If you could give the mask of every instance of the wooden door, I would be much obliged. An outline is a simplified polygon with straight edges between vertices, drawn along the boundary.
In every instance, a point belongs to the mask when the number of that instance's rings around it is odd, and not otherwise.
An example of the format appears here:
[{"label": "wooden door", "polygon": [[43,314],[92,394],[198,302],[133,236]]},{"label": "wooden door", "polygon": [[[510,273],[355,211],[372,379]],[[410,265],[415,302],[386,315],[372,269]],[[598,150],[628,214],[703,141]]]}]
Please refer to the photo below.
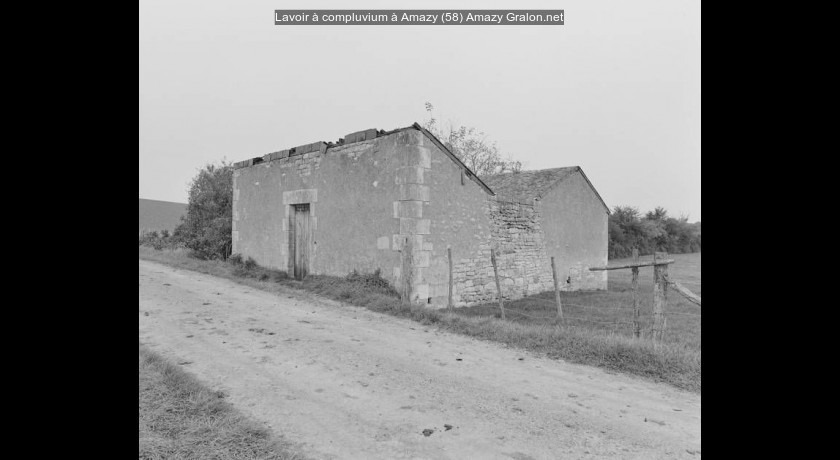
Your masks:
[{"label": "wooden door", "polygon": [[293,253],[292,255],[294,276],[296,279],[301,280],[308,274],[309,268],[309,259],[311,251],[310,246],[311,235],[310,224],[310,211],[309,204],[296,204],[294,208],[292,227],[293,231],[292,239]]}]

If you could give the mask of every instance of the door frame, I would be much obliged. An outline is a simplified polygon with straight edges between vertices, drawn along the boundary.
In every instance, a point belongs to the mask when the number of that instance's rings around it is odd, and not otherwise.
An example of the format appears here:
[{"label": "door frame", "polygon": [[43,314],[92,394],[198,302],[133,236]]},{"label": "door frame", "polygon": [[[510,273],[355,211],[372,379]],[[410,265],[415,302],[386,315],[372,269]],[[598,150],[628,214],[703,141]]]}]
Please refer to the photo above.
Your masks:
[{"label": "door frame", "polygon": [[[310,270],[312,260],[311,256],[312,252],[312,236],[311,203],[296,203],[290,205],[289,222],[290,231],[289,234],[289,273],[296,279],[300,280],[304,279]],[[305,259],[305,263],[299,265],[300,243],[301,239],[298,230],[298,215],[306,214],[308,234],[304,240],[306,246],[301,259]]]}]

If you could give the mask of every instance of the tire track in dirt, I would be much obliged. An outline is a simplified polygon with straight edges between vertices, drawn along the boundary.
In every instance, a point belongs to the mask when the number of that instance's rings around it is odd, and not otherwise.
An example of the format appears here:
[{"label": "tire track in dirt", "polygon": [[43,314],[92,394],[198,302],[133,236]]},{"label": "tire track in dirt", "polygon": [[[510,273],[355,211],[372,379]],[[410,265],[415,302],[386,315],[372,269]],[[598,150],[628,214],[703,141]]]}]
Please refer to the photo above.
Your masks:
[{"label": "tire track in dirt", "polygon": [[292,291],[277,296],[227,280],[140,260],[139,319],[140,341],[174,360],[215,389],[223,390],[234,405],[270,426],[316,458],[602,458],[698,458],[700,453],[700,396],[628,376],[612,374],[593,368],[537,357],[528,353],[426,327],[416,323]]}]

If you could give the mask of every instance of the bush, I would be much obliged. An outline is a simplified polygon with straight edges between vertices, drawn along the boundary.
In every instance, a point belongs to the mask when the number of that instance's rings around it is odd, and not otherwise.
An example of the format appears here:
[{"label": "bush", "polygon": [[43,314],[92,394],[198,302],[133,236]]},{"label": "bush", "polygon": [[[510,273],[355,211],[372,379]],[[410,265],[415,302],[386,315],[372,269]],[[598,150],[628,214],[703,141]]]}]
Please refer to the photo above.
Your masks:
[{"label": "bush", "polygon": [[248,278],[254,278],[263,281],[271,280],[275,282],[281,282],[289,279],[288,274],[284,271],[260,267],[254,258],[250,257],[243,261],[241,254],[232,254],[226,261],[233,266],[232,274],[237,277]]},{"label": "bush", "polygon": [[252,257],[248,257],[246,261],[245,261],[243,265],[246,270],[251,271],[258,267],[258,265],[256,261]]},{"label": "bush", "polygon": [[139,236],[139,246],[149,246],[157,250],[161,250],[165,248],[173,249],[178,246],[178,242],[174,237],[170,235],[169,231],[164,229],[159,233],[156,231],[142,231]]},{"label": "bush", "polygon": [[223,162],[219,165],[207,164],[193,179],[189,187],[189,197],[186,215],[182,217],[182,222],[175,230],[175,236],[186,247],[192,250],[195,257],[202,259],[227,259],[232,249],[231,233],[232,229],[232,179],[233,167]]},{"label": "bush", "polygon": [[372,273],[364,274],[354,270],[345,277],[346,280],[361,285],[366,288],[368,288],[391,295],[399,295],[399,293],[392,287],[388,281],[381,277],[381,269],[377,269]]},{"label": "bush", "polygon": [[153,241],[159,238],[157,231],[142,231],[139,236],[139,245],[142,246],[142,245],[151,246]]}]

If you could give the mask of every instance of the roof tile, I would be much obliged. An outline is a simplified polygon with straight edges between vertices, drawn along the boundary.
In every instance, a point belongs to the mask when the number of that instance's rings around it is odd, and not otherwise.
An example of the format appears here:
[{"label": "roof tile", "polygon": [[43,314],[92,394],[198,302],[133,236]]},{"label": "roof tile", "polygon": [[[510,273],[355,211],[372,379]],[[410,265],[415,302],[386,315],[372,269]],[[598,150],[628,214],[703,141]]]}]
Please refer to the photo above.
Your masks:
[{"label": "roof tile", "polygon": [[498,174],[481,178],[497,195],[509,198],[525,201],[537,198],[541,198],[559,182],[579,170],[579,166],[566,167]]}]

